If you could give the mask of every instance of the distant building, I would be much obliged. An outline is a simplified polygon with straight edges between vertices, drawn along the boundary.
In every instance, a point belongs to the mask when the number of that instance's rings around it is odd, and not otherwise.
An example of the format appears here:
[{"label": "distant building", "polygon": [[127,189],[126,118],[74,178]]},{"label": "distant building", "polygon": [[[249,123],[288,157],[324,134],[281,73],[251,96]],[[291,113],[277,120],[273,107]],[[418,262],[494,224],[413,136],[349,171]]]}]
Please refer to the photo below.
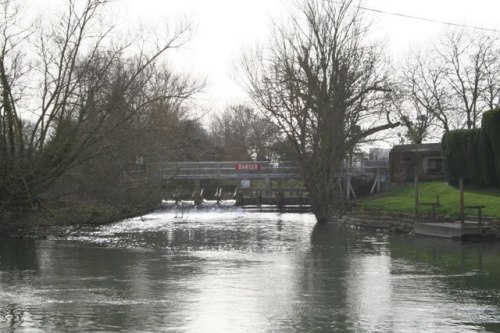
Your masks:
[{"label": "distant building", "polygon": [[394,182],[402,182],[413,181],[417,174],[421,180],[435,180],[444,178],[444,162],[442,149],[440,143],[433,143],[431,144],[423,144],[401,145],[394,146],[389,155],[389,168],[390,180]]},{"label": "distant building", "polygon": [[369,151],[368,156],[368,160],[388,160],[389,157],[390,149],[384,148],[370,148]]}]

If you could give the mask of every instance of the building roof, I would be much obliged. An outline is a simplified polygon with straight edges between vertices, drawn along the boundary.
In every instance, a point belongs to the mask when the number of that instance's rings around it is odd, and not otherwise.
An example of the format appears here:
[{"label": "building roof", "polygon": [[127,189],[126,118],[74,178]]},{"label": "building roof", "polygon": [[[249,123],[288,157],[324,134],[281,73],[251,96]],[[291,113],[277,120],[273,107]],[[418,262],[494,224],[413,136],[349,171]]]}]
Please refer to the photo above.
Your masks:
[{"label": "building roof", "polygon": [[429,143],[427,144],[419,144],[401,145],[397,145],[392,148],[391,152],[442,152],[442,148],[441,143]]}]

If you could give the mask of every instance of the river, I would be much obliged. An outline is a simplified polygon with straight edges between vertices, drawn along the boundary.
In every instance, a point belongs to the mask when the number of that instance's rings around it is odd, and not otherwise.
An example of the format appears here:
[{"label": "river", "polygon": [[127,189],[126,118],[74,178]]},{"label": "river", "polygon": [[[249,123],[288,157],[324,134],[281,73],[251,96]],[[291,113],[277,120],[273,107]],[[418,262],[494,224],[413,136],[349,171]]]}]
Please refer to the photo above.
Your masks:
[{"label": "river", "polygon": [[66,230],[67,235],[41,240],[0,238],[0,331],[13,332],[99,332],[423,332],[455,332],[500,331],[500,244],[493,242],[464,242],[345,229],[334,225],[318,226],[311,214],[288,214],[235,211],[188,212],[182,217],[174,211],[159,211],[148,215],[97,228]]}]

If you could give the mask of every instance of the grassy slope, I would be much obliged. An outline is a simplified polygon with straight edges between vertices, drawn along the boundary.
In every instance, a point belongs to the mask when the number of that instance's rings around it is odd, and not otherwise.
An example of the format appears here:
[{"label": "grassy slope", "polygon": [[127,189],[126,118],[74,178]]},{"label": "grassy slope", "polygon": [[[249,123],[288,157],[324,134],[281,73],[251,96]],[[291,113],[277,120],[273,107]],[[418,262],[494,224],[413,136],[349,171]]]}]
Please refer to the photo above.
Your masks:
[{"label": "grassy slope", "polygon": [[[390,213],[415,214],[415,190],[413,185],[409,185],[404,187],[389,191],[382,194],[380,196],[361,199],[360,202],[364,207],[381,209],[385,212]],[[437,193],[439,194],[441,206],[436,211],[439,216],[450,216],[455,218],[459,216],[459,190],[450,186],[444,182],[426,182],[419,184],[420,202],[435,202]],[[464,195],[465,205],[483,205],[487,207],[483,209],[483,215],[493,217],[500,218],[500,189],[488,190],[466,189]],[[420,211],[425,214],[429,214],[431,210],[425,207],[421,207]],[[477,210],[469,210],[464,213],[473,216],[477,214]]]}]

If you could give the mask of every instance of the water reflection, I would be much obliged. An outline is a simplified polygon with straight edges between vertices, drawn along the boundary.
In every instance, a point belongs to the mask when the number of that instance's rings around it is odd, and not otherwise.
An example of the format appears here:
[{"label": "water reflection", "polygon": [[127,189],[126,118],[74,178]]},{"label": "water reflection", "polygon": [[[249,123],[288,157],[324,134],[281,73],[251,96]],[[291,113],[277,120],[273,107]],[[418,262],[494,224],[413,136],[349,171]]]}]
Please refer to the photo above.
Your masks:
[{"label": "water reflection", "polygon": [[0,330],[57,331],[159,331],[216,332],[252,331],[313,332],[339,331],[374,332],[399,331],[471,331],[486,330],[499,331],[500,299],[500,246],[496,243],[464,243],[422,238],[409,238],[342,229],[332,225],[315,225],[312,215],[234,212],[221,214],[191,214],[180,220],[166,211],[100,228],[80,231],[66,238],[41,241],[22,241],[6,239],[0,240]]}]

